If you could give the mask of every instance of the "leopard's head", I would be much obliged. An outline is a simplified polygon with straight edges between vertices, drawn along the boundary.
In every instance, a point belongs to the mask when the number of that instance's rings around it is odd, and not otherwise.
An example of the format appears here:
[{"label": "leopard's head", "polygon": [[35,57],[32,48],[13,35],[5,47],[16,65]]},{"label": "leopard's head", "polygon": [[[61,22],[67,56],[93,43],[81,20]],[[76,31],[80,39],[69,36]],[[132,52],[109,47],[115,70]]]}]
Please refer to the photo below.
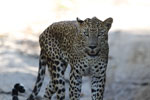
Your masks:
[{"label": "leopard's head", "polygon": [[102,21],[95,17],[91,18],[90,20],[90,18],[84,19],[86,20],[82,20],[78,18],[77,17],[77,22],[79,27],[79,31],[78,38],[79,38],[78,43],[80,44],[80,48],[82,48],[82,52],[83,51],[88,55],[92,57],[94,56],[98,56],[99,54],[104,52],[108,52],[108,32],[111,27],[111,25],[113,21],[113,19],[111,18],[107,18],[106,20]]}]

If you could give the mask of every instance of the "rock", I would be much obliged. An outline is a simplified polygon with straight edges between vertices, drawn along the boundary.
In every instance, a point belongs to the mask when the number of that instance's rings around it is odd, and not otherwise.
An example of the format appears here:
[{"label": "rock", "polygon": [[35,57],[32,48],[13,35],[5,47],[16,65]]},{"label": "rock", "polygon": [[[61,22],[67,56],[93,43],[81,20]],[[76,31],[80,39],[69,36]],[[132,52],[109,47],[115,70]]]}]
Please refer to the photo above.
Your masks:
[{"label": "rock", "polygon": [[143,88],[139,88],[133,97],[133,100],[150,100],[150,93],[149,95],[150,91],[150,85],[148,86],[144,86]]},{"label": "rock", "polygon": [[[109,60],[109,62],[107,72],[107,84],[105,94],[105,98],[107,98],[112,97],[109,99],[105,99],[108,100],[150,100],[150,97],[146,96],[147,97],[142,97],[144,96],[142,92],[142,90],[145,91],[150,92],[150,90],[145,88],[146,87],[141,84],[148,84],[145,86],[149,86],[150,82],[150,34],[136,34],[132,33],[132,34],[124,32],[119,32],[115,33],[115,32],[110,35],[110,56],[113,58]],[[136,95],[141,96],[143,96],[137,99]],[[137,92],[138,90],[138,94]]]}]

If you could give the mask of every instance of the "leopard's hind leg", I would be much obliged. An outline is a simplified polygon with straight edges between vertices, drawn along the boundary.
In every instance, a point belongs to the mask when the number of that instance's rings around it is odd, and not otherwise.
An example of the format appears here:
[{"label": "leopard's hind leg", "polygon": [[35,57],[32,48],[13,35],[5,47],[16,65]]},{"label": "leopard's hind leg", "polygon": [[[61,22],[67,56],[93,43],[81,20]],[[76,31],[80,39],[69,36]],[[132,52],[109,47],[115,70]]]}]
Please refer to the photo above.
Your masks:
[{"label": "leopard's hind leg", "polygon": [[49,60],[48,64],[48,68],[51,76],[51,80],[52,79],[46,89],[46,91],[44,96],[47,100],[49,97],[49,100],[51,100],[53,94],[56,93],[57,100],[65,100],[65,84],[64,73],[67,66],[67,63],[65,61],[56,59],[55,60],[53,59],[54,60]]},{"label": "leopard's hind leg", "polygon": [[52,81],[50,81],[45,90],[44,99],[45,100],[51,100],[53,95],[56,91],[55,92],[54,85],[53,86]]}]

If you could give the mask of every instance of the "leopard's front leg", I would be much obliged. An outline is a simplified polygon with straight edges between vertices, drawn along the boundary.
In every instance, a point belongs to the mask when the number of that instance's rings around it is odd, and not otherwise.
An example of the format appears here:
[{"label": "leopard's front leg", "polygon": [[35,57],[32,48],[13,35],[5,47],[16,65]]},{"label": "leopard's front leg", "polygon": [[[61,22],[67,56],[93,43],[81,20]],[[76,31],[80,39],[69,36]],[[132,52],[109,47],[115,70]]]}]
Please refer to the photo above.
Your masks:
[{"label": "leopard's front leg", "polygon": [[94,76],[93,74],[92,79],[92,85],[91,89],[92,95],[92,100],[103,100],[103,95],[105,87],[105,80],[106,76],[104,71],[102,72],[104,73],[98,76]]},{"label": "leopard's front leg", "polygon": [[81,89],[82,83],[82,76],[79,74],[77,69],[72,69],[70,75],[70,85],[69,92],[70,100],[80,100]]}]

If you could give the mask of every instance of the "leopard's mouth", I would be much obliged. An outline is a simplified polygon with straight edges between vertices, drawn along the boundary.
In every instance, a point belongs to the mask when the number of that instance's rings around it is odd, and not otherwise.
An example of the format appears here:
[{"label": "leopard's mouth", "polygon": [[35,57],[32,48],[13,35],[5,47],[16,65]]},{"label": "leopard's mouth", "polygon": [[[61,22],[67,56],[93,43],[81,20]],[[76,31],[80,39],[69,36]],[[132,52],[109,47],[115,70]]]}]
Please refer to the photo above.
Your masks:
[{"label": "leopard's mouth", "polygon": [[86,53],[91,57],[99,56],[98,55],[100,50],[85,50]]}]

